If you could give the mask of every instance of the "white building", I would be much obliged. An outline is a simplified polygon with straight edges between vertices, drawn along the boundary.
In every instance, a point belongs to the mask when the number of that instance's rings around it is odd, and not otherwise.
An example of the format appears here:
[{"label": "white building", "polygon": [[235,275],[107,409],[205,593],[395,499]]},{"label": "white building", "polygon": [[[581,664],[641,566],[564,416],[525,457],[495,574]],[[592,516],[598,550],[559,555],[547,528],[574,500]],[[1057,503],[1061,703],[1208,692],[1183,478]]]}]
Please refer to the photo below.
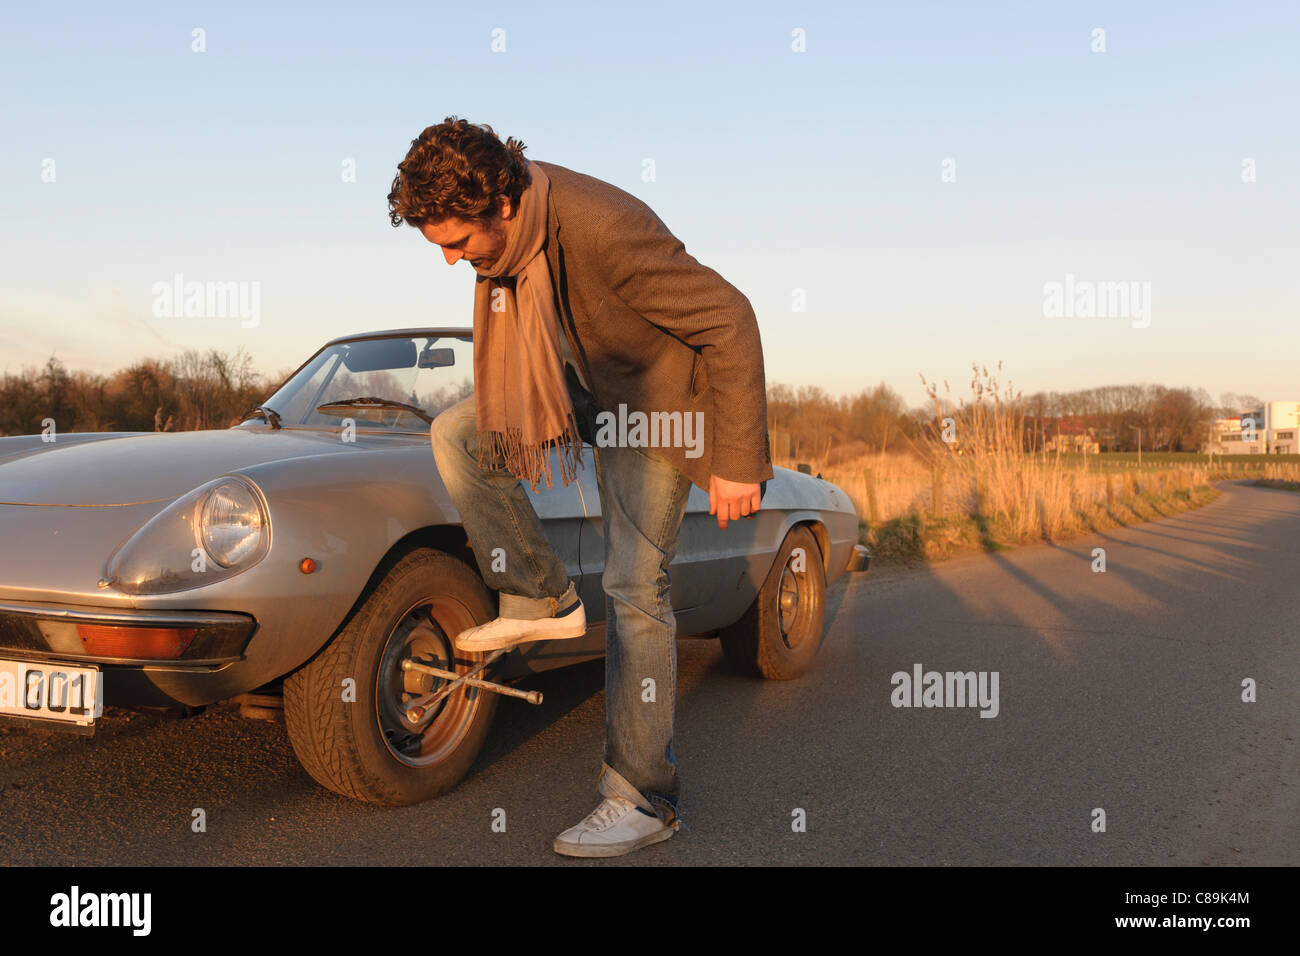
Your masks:
[{"label": "white building", "polygon": [[1254,410],[1232,418],[1217,419],[1212,425],[1208,442],[1201,449],[1203,454],[1300,454],[1300,401],[1271,401]]}]

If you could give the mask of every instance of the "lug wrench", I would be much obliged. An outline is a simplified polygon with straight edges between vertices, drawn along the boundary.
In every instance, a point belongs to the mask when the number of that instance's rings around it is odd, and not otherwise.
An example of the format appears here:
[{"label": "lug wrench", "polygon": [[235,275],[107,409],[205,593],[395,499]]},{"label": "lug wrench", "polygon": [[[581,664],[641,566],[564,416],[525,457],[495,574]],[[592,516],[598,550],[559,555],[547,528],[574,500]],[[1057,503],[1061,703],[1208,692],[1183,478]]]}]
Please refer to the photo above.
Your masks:
[{"label": "lug wrench", "polygon": [[[466,675],[463,683],[492,691],[504,695],[523,699],[533,704],[540,704],[543,700],[541,691],[522,691],[515,688]],[[402,670],[412,670],[450,680],[458,680],[462,677],[455,672],[445,670],[408,659],[402,662]],[[433,701],[423,706],[431,706]],[[411,719],[419,719],[413,714]]]},{"label": "lug wrench", "polygon": [[[405,713],[408,719],[415,723],[418,729],[423,729],[423,720],[435,705],[455,691],[461,685],[474,678],[487,667],[505,655],[510,648],[502,648],[495,651],[468,672],[458,676],[448,684],[439,690],[414,701],[405,707]],[[514,690],[500,685],[487,687],[493,691],[498,686],[503,690]],[[408,660],[402,664],[404,670],[411,669],[406,665],[415,663]],[[485,680],[482,684],[489,684]]]}]

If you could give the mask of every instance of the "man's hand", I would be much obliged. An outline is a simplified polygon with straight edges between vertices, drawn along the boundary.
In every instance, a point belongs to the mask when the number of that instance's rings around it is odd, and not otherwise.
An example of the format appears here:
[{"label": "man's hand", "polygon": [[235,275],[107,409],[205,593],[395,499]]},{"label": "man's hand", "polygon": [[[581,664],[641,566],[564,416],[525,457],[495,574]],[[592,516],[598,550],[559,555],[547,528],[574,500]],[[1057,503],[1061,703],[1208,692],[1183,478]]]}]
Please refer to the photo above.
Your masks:
[{"label": "man's hand", "polygon": [[760,484],[756,483],[746,483],[734,482],[711,474],[709,484],[710,515],[716,514],[719,528],[726,529],[728,521],[749,516],[761,508]]}]

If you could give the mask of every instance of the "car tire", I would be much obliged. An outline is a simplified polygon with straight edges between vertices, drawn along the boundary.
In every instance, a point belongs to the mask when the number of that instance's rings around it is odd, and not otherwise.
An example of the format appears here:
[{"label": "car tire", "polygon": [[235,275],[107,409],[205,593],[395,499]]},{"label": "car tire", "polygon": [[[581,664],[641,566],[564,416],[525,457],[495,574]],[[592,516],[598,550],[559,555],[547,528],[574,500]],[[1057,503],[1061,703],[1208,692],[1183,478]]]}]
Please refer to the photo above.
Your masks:
[{"label": "car tire", "polygon": [[430,549],[416,549],[397,560],[324,649],[284,681],[284,710],[289,739],[302,765],[316,781],[334,792],[376,805],[397,806],[416,804],[439,796],[456,786],[468,771],[485,742],[498,700],[498,694],[464,684],[437,705],[436,716],[421,733],[405,716],[403,705],[448,683],[444,678],[401,669],[401,659],[411,658],[462,674],[486,655],[454,650],[451,641],[460,631],[496,617],[492,595],[475,571],[454,556]]},{"label": "car tire", "polygon": [[724,656],[731,669],[739,674],[773,680],[788,680],[800,677],[809,669],[819,649],[824,629],[826,580],[820,549],[812,532],[807,526],[797,525],[788,532],[753,603],[736,623],[718,631]]}]

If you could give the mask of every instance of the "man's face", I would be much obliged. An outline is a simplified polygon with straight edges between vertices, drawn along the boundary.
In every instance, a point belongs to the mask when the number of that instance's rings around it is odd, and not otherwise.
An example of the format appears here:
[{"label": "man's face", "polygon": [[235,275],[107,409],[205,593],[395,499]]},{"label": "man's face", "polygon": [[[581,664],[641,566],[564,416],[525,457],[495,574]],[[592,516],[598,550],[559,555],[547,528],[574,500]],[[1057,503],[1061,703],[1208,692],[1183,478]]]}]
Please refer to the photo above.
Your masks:
[{"label": "man's face", "polygon": [[508,199],[502,198],[498,215],[493,217],[486,227],[480,223],[455,217],[421,225],[420,230],[427,240],[442,247],[447,262],[450,266],[462,259],[467,260],[476,270],[490,265],[502,255],[506,245],[509,228],[513,225],[514,212]]}]

